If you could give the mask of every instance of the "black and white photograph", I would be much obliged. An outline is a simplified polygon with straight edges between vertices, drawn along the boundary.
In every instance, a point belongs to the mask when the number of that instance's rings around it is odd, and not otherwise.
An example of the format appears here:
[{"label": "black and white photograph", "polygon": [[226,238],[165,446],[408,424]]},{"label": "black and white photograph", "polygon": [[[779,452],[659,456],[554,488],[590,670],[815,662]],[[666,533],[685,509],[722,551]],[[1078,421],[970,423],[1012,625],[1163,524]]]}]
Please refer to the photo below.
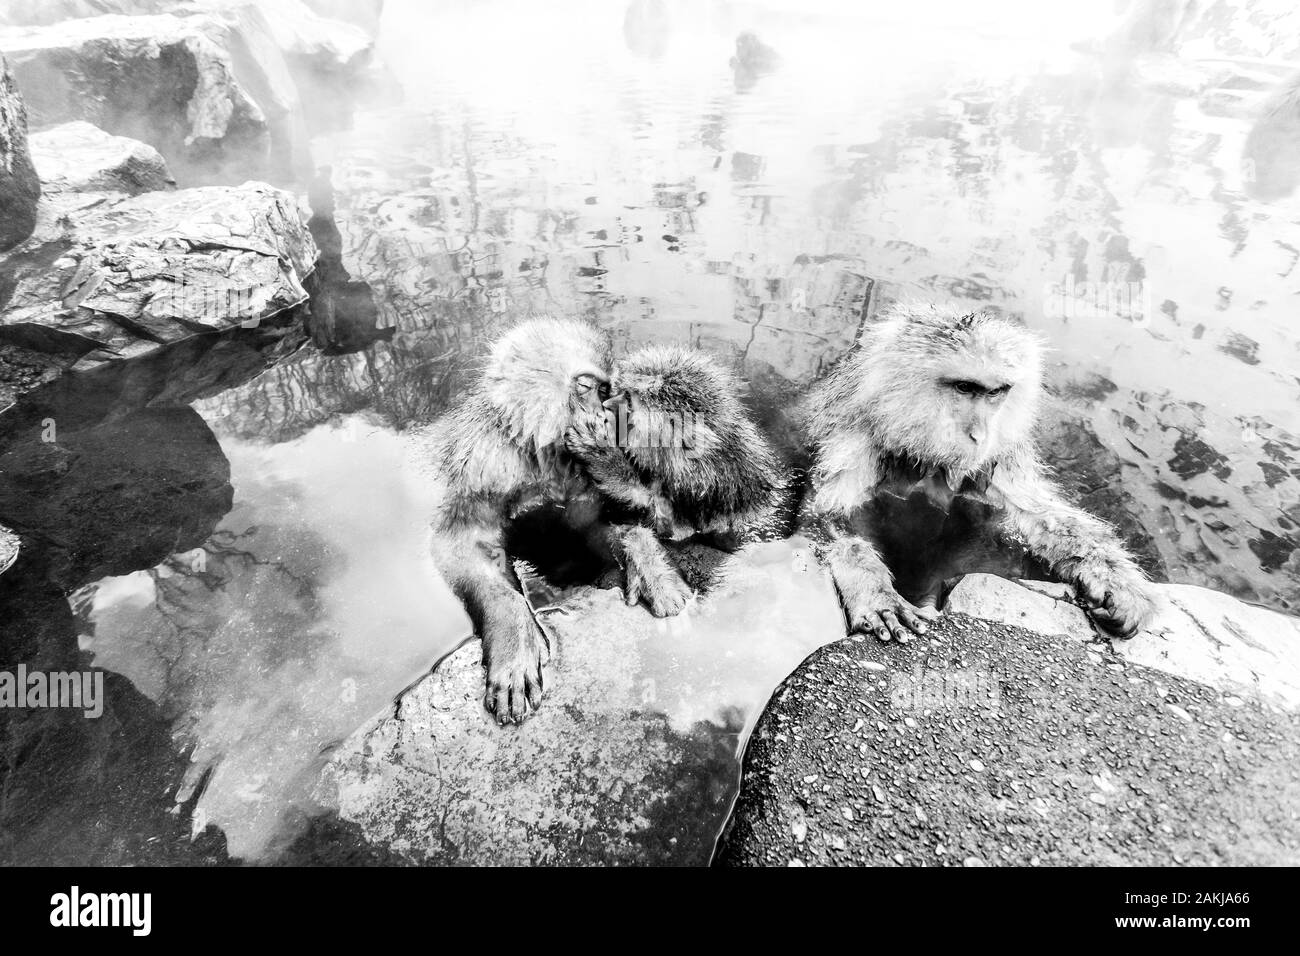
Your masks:
[{"label": "black and white photograph", "polygon": [[1049,888],[1072,872],[1131,869],[1083,908],[1116,936],[1154,925],[1236,936],[1252,924],[1248,874],[1300,861],[1300,4],[1278,0],[0,0],[0,879],[55,881],[24,922],[149,936],[149,894],[115,894],[114,873],[153,873],[159,887],[220,870],[232,888],[276,867],[311,868],[323,885],[366,867],[418,887],[427,868],[862,868],[872,897],[936,867],[1001,871],[945,884],[988,893],[1004,878]]}]

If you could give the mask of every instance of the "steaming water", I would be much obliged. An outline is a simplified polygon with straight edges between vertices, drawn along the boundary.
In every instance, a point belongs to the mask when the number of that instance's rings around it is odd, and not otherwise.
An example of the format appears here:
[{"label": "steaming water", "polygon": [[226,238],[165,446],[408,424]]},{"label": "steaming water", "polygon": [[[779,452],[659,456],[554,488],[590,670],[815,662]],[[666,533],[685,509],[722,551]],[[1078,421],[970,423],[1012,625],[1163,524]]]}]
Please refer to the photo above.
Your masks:
[{"label": "steaming water", "polygon": [[[1215,586],[1286,610],[1297,604],[1297,436],[1297,200],[1251,200],[1239,164],[1249,122],[1211,114],[1194,97],[1158,91],[1070,46],[1102,29],[1101,16],[1038,3],[984,11],[922,3],[888,20],[828,5],[464,3],[431,12],[426,3],[388,2],[380,49],[404,95],[358,111],[350,127],[313,143],[317,163],[330,166],[342,267],[369,286],[377,319],[340,305],[333,349],[308,346],[231,389],[210,388],[193,404],[228,460],[233,503],[214,509],[203,544],[153,567],[120,569],[72,595],[80,650],[131,683],[116,702],[126,747],[149,751],[160,792],[114,814],[126,836],[114,841],[78,822],[59,853],[111,861],[194,855],[272,860],[303,832],[323,755],[467,636],[467,623],[429,565],[424,544],[429,492],[409,462],[406,433],[447,407],[485,343],[515,315],[535,311],[587,316],[612,332],[618,348],[680,338],[720,352],[742,367],[763,414],[825,370],[850,345],[862,320],[900,297],[951,300],[1021,316],[1055,347],[1051,383],[1119,461],[1114,497],[1147,528],[1171,580]],[[69,813],[32,812],[33,830],[10,851],[41,859],[49,831],[102,813],[103,792],[130,793],[140,757],[104,766],[110,785]],[[718,664],[718,723],[749,720],[763,702],[752,667],[735,687]],[[761,651],[768,688],[831,633],[816,632]],[[729,65],[738,30],[753,29],[781,55],[772,70]],[[1122,296],[1102,311],[1058,291],[1088,292],[1090,281]],[[51,781],[85,788],[93,773],[63,768]],[[211,825],[225,835],[225,849],[187,839]],[[717,785],[733,788],[739,742]],[[166,817],[170,786],[186,812]]]}]

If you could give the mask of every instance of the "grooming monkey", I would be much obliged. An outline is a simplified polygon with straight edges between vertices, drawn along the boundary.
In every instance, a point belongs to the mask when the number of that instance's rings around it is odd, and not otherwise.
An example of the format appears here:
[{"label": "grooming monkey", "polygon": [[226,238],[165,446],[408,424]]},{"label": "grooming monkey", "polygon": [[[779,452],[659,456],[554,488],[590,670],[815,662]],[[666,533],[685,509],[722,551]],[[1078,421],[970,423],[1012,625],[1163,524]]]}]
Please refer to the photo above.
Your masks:
[{"label": "grooming monkey", "polygon": [[493,344],[482,377],[461,401],[433,425],[430,442],[442,489],[434,522],[433,560],[466,610],[482,643],[486,682],[485,707],[503,723],[519,721],[540,704],[544,687],[542,669],[550,654],[547,639],[533,617],[502,540],[507,523],[522,513],[547,502],[571,506],[574,520],[593,521],[597,509],[590,481],[564,447],[564,430],[581,414],[599,414],[608,392],[609,351],[599,332],[584,323],[542,318],[521,323]]},{"label": "grooming monkey", "polygon": [[760,527],[773,512],[779,500],[779,462],[739,399],[741,384],[709,354],[677,345],[644,347],[616,364],[605,418],[583,417],[566,434],[567,447],[583,464],[614,511],[625,508],[632,516],[615,517],[612,532],[615,557],[633,555],[641,560],[626,566],[626,599],[629,606],[643,600],[657,617],[680,613],[691,591],[660,549],[647,546],[657,536],[680,539],[700,535],[724,550],[731,550]]},{"label": "grooming monkey", "polygon": [[1041,391],[1042,345],[1031,332],[1008,320],[986,313],[961,314],[932,307],[901,307],[864,331],[858,347],[810,395],[804,422],[814,455],[807,512],[846,614],[848,630],[903,641],[923,632],[934,608],[917,607],[897,592],[892,574],[874,544],[900,503],[909,508],[923,501],[945,512],[958,498],[981,502],[994,515],[1001,538],[1024,548],[1057,576],[1075,585],[1094,619],[1113,632],[1127,636],[1149,621],[1155,606],[1144,575],[1107,524],[1067,503],[1049,478],[1031,440]]},{"label": "grooming monkey", "polygon": [[[518,722],[539,705],[544,689],[543,668],[550,651],[546,637],[532,616],[505,545],[505,532],[514,519],[541,507],[558,506],[567,525],[583,534],[593,550],[624,568],[630,604],[644,599],[658,616],[680,612],[690,593],[652,530],[692,522],[719,529],[733,527],[724,519],[729,502],[741,509],[759,500],[759,493],[728,496],[722,485],[699,473],[714,464],[694,448],[636,450],[639,466],[633,467],[609,438],[609,352],[599,331],[581,322],[540,318],[521,323],[493,344],[483,375],[462,401],[434,425],[430,439],[442,489],[434,522],[433,557],[437,566],[464,605],[482,642],[486,681],[485,706],[501,723]],[[653,436],[655,408],[674,410],[683,397],[671,385],[656,389],[655,383],[695,382],[698,410],[714,417],[696,425],[693,440],[701,449],[731,447],[718,436],[746,436],[747,419],[737,426],[726,415],[744,415],[733,395],[736,383],[723,373],[710,376],[708,360],[690,361],[690,353],[664,352],[653,380],[629,379],[641,391],[640,414],[628,416]],[[671,365],[676,358],[686,366],[679,376]],[[710,400],[702,390],[719,389]]]}]

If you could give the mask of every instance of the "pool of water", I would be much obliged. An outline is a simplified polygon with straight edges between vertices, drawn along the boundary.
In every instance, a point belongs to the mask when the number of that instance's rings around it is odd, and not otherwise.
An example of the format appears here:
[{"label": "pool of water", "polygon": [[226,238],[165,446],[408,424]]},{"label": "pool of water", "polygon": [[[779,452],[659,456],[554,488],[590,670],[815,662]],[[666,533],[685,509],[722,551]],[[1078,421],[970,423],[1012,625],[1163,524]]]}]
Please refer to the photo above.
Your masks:
[{"label": "pool of water", "polygon": [[[429,495],[412,438],[455,399],[489,339],[523,313],[583,315],[612,333],[617,349],[677,339],[719,352],[743,371],[760,417],[779,430],[784,403],[846,352],[863,322],[902,297],[953,300],[1020,316],[1053,344],[1052,388],[1116,465],[1115,504],[1145,529],[1166,575],[1292,611],[1300,601],[1300,389],[1294,309],[1300,252],[1296,199],[1252,200],[1240,167],[1249,124],[1079,49],[1103,18],[1028,5],[999,26],[974,11],[915,29],[930,4],[889,18],[860,16],[852,6],[662,2],[429,4],[389,0],[379,46],[400,95],[358,110],[349,127],[313,142],[320,177],[297,188],[317,205],[316,235],[328,259],[310,336],[286,321],[177,349],[127,370],[108,369],[10,412],[10,472],[31,477],[5,493],[40,495],[49,475],[60,490],[31,520],[46,528],[37,556],[2,579],[8,656],[50,668],[92,665],[108,673],[108,719],[82,722],[48,712],[8,717],[0,854],[21,862],[271,862],[300,855],[322,813],[316,782],[334,747],[392,709],[392,700],[468,637],[468,623],[428,560]],[[771,689],[807,651],[837,635],[796,630],[763,642],[729,682],[725,656],[702,635],[672,645],[672,667],[714,680],[680,731],[725,740],[710,814],[733,793],[743,733]],[[731,63],[739,30],[755,30],[780,60]],[[16,436],[48,419],[58,423],[60,453]],[[1095,308],[1089,282],[1132,296]],[[349,822],[333,816],[334,846],[349,846]]]}]

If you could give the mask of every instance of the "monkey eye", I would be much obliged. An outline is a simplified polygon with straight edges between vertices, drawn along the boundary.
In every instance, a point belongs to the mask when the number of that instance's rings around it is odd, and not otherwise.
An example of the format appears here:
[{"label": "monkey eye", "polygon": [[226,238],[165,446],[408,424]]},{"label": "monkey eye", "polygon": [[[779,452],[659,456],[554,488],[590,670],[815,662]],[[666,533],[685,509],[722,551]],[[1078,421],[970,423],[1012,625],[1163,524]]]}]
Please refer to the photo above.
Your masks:
[{"label": "monkey eye", "polygon": [[961,394],[966,395],[976,395],[981,394],[986,390],[978,383],[965,380],[959,380],[951,383],[952,387]]},{"label": "monkey eye", "polygon": [[608,396],[609,384],[600,380],[594,375],[587,372],[574,377],[574,393],[584,395],[595,389],[603,399]]},{"label": "monkey eye", "polygon": [[1012,387],[1011,384],[1005,384],[989,391],[989,396],[995,398],[1000,398],[1005,397]]}]

